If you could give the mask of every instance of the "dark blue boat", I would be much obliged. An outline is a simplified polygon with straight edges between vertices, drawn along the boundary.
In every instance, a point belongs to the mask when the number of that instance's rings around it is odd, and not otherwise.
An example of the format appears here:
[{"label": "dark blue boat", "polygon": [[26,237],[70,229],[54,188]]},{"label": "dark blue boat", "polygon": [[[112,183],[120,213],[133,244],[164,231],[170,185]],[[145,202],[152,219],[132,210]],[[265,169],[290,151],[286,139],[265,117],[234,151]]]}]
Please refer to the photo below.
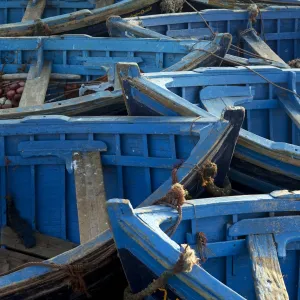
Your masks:
[{"label": "dark blue boat", "polygon": [[[108,201],[107,207],[114,238],[130,288],[125,289],[128,299],[142,299],[141,294],[148,299],[277,299],[296,299],[299,295],[299,245],[300,237],[299,226],[300,196],[299,191],[291,192],[285,190],[263,195],[224,197],[187,201],[182,207],[182,219],[173,236],[169,237],[165,231],[177,222],[178,214],[175,209],[165,206],[155,206],[133,209],[129,200],[115,199]],[[160,280],[155,281],[159,276]]]},{"label": "dark blue boat", "polygon": [[[221,35],[213,41],[201,41],[195,44],[195,41],[181,40],[159,40],[149,39],[138,39],[134,40],[111,38],[97,38],[84,35],[66,35],[58,37],[35,37],[13,38],[0,38],[0,66],[2,73],[2,81],[0,85],[0,108],[8,108],[0,110],[0,119],[7,119],[20,118],[30,115],[62,114],[70,116],[77,115],[94,115],[115,114],[125,110],[121,95],[120,87],[115,83],[114,66],[119,61],[135,62],[139,64],[143,72],[149,72],[165,70],[189,70],[199,65],[214,65],[216,61],[211,55],[206,55],[198,49],[205,48],[224,57],[226,47],[224,39],[229,43],[231,38],[225,39]],[[27,79],[22,95],[17,93],[20,81],[24,84]],[[8,96],[6,89],[11,90],[16,99]],[[3,100],[5,96],[9,101]]]},{"label": "dark blue boat", "polygon": [[[10,273],[0,279],[0,299],[6,299],[18,295],[23,299],[32,294],[37,298],[59,294],[63,296],[76,294],[76,281],[70,272],[76,272],[76,265],[83,264],[85,268],[78,270],[84,279],[88,289],[99,280],[103,288],[112,274],[109,264],[118,260],[108,258],[115,251],[108,232],[88,244],[108,226],[104,208],[107,199],[118,197],[131,199],[134,206],[150,204],[167,193],[175,180],[184,185],[191,196],[204,195],[199,173],[206,165],[208,161],[216,163],[217,169],[215,184],[220,184],[226,176],[244,113],[244,110],[228,109],[224,115],[228,120],[215,118],[204,111],[202,118],[166,117],[151,118],[147,117],[115,117],[73,118],[54,116],[44,116],[28,117],[21,120],[0,121],[0,168],[1,182],[0,186],[1,202],[1,244],[6,248],[0,253],[7,263],[2,266],[1,273]],[[48,263],[65,264],[74,263],[75,267],[71,270],[65,265],[60,267],[56,265],[48,268],[43,265],[31,264],[19,267],[25,262],[40,262],[53,257]],[[80,242],[87,244],[68,252]],[[74,287],[74,292],[68,285]]]},{"label": "dark blue boat", "polygon": [[286,188],[295,191],[299,186],[300,175],[299,154],[300,150],[299,123],[300,102],[298,94],[300,73],[297,69],[282,70],[270,67],[253,67],[249,70],[242,68],[200,68],[192,72],[154,73],[141,76],[136,65],[119,64],[123,84],[124,98],[129,115],[169,115],[198,116],[202,107],[215,116],[221,117],[224,107],[243,106],[246,110],[246,116],[242,127],[232,163],[231,177],[244,187],[249,187],[255,191],[266,192]]}]

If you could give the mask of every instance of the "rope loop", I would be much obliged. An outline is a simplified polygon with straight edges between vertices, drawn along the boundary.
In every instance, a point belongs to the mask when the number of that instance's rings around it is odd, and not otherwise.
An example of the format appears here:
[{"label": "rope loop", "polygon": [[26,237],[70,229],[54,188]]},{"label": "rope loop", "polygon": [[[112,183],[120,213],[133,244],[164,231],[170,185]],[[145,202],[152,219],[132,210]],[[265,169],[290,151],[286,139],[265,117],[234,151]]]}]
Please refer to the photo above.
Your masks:
[{"label": "rope loop", "polygon": [[44,23],[41,19],[37,19],[34,21],[33,30],[33,36],[50,36],[52,34],[51,30],[48,25],[49,24]]},{"label": "rope loop", "polygon": [[217,186],[214,182],[214,180],[217,174],[218,169],[216,164],[210,161],[209,161],[200,169],[199,173],[201,182],[202,182],[202,186],[206,188],[207,192],[213,196],[218,197],[223,196],[227,196],[231,195],[232,191],[232,187],[228,177],[226,176],[224,180],[224,187],[221,188]]},{"label": "rope loop", "polygon": [[194,250],[189,247],[189,245],[182,245],[186,247],[183,252],[181,252],[180,256],[173,268],[165,271],[155,280],[151,283],[143,290],[135,294],[133,294],[129,286],[125,289],[124,294],[124,300],[141,300],[153,294],[159,289],[164,288],[168,281],[168,279],[175,275],[183,272],[188,273],[192,271],[193,266],[199,263],[199,260],[196,255]]}]

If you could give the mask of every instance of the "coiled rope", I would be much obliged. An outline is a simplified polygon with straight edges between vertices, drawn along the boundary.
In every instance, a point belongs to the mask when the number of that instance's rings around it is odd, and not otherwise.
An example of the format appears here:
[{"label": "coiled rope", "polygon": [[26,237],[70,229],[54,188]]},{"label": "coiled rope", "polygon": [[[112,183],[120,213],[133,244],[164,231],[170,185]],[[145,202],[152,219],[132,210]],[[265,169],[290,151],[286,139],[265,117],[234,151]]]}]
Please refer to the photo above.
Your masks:
[{"label": "coiled rope", "polygon": [[231,195],[232,191],[231,183],[230,182],[228,177],[226,176],[224,180],[224,187],[222,188],[218,187],[214,182],[214,178],[216,177],[217,173],[217,165],[214,163],[209,161],[199,170],[199,174],[201,182],[202,182],[202,186],[206,188],[207,192],[214,196],[218,197],[221,196],[227,196]]},{"label": "coiled rope", "polygon": [[199,260],[196,255],[194,250],[189,247],[189,245],[185,245],[185,250],[181,253],[179,258],[173,268],[165,271],[155,280],[151,283],[143,290],[135,294],[132,293],[129,286],[125,289],[124,294],[124,300],[141,300],[151,295],[159,289],[165,287],[169,279],[170,278],[175,275],[183,272],[188,273],[192,271],[193,266],[198,264]]}]

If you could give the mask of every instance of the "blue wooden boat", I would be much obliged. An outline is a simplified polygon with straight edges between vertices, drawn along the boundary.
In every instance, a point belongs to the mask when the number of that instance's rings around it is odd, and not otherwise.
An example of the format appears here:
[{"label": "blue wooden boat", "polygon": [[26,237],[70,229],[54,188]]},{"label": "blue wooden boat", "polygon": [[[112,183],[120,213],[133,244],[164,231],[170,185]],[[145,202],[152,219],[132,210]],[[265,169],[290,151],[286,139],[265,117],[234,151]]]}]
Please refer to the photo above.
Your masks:
[{"label": "blue wooden boat", "polygon": [[88,1],[80,0],[76,1],[68,0],[31,0],[27,1],[21,0],[12,1],[0,1],[0,36],[15,36],[38,35],[50,35],[69,32],[70,33],[80,29],[81,31],[74,32],[100,36],[107,33],[105,22],[108,15],[117,14],[125,16],[139,16],[147,14],[160,13],[160,0],[142,0],[138,1],[130,0],[86,0]]},{"label": "blue wooden boat", "polygon": [[[84,35],[65,35],[58,37],[35,37],[13,38],[0,38],[0,66],[2,74],[0,86],[0,107],[8,109],[0,109],[0,119],[21,118],[30,115],[62,114],[70,116],[75,115],[94,115],[115,114],[125,110],[120,89],[114,79],[114,64],[120,61],[134,62],[138,63],[144,72],[167,70],[188,70],[194,68],[198,65],[213,65],[217,61],[214,57],[199,51],[202,47],[224,57],[227,47],[226,43],[230,43],[230,37],[224,39],[221,34],[212,41],[201,41],[195,45],[195,41],[180,40],[160,40],[158,45],[158,40],[150,39],[133,40],[110,38],[97,38]],[[20,83],[26,84],[21,94],[17,94]],[[9,101],[4,100],[9,97]]]},{"label": "blue wooden boat", "polygon": [[[136,298],[127,299],[143,299],[140,292],[145,290],[145,299],[259,299],[267,298],[272,299],[296,299],[299,295],[299,216],[297,215],[300,210],[299,191],[291,192],[285,190],[263,195],[224,197],[188,201],[182,207],[182,220],[173,236],[169,237],[165,231],[177,221],[178,213],[170,207],[164,206],[155,206],[133,209],[129,200],[115,199],[108,201],[107,207],[114,238],[130,288],[126,290],[126,296],[134,294]],[[161,281],[154,281],[159,277]]]},{"label": "blue wooden boat", "polygon": [[[248,70],[242,67],[234,68],[199,68],[193,72],[155,73],[140,75],[137,65],[120,64],[119,68],[123,84],[124,98],[129,115],[167,115],[172,116],[176,115],[193,116],[202,115],[196,111],[202,107],[215,116],[221,116],[223,109],[228,106],[243,106],[246,110],[246,116],[240,133],[231,168],[231,178],[246,187],[250,187],[256,191],[268,192],[285,188],[292,190],[299,188],[300,173],[299,156],[300,149],[299,120],[299,101],[298,95],[300,75],[298,69],[288,69],[284,70],[270,67],[252,67]],[[283,90],[279,87],[288,88]]]},{"label": "blue wooden boat", "polygon": [[[138,117],[100,117],[70,118],[62,116],[42,116],[28,117],[21,120],[6,120],[0,122],[0,170],[1,182],[0,186],[1,202],[0,208],[1,244],[6,249],[0,249],[0,271],[5,273],[11,268],[18,267],[12,273],[0,278],[0,299],[6,299],[18,295],[23,299],[30,295],[43,299],[47,295],[52,295],[59,291],[64,295],[73,293],[71,289],[67,289],[70,279],[65,267],[52,266],[51,268],[33,264],[19,268],[24,262],[40,262],[45,259],[55,258],[49,261],[57,264],[73,262],[77,264],[89,262],[88,269],[82,270],[87,286],[92,286],[99,280],[104,288],[111,274],[109,254],[115,253],[109,240],[110,235],[105,234],[94,241],[57,257],[57,255],[74,248],[79,243],[84,244],[96,237],[92,229],[99,227],[100,232],[108,228],[105,211],[98,205],[113,197],[131,198],[134,206],[150,204],[167,193],[175,180],[184,185],[191,196],[203,195],[199,173],[209,161],[215,162],[217,166],[216,184],[224,181],[243,117],[244,110],[228,109],[224,115],[228,120],[212,117],[203,111],[203,118],[167,117],[150,118]],[[87,204],[93,203],[90,209],[86,208]],[[102,279],[94,274],[102,274]]]},{"label": "blue wooden boat", "polygon": [[[212,38],[212,33],[222,33],[226,32],[232,34],[232,45],[229,49],[228,54],[242,58],[250,59],[250,61],[239,60],[239,64],[245,64],[258,63],[257,58],[258,53],[262,58],[271,58],[271,51],[274,52],[286,63],[299,57],[300,51],[297,45],[300,35],[299,29],[296,25],[300,14],[300,7],[295,7],[274,6],[259,10],[261,14],[254,16],[247,10],[210,9],[201,11],[201,16],[197,13],[183,13],[146,16],[138,18],[131,18],[125,19],[130,23],[156,32],[160,34],[175,38]],[[251,45],[255,44],[259,40],[261,44],[265,41],[267,46],[263,47],[264,51],[252,48]],[[204,20],[206,21],[210,28],[205,24]]]}]

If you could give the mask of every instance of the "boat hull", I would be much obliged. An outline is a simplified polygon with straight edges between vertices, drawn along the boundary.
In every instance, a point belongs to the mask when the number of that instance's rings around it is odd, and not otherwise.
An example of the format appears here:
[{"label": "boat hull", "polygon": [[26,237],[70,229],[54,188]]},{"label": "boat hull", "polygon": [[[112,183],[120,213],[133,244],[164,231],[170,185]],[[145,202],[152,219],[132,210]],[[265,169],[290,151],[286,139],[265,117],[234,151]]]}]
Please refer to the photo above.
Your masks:
[{"label": "boat hull", "polygon": [[[200,264],[194,266],[190,272],[180,272],[168,279],[167,284],[158,291],[150,295],[152,299],[160,299],[164,297],[171,299],[207,299],[212,298],[223,299],[256,299],[258,287],[262,291],[267,281],[260,282],[259,268],[264,268],[264,260],[278,264],[278,279],[277,284],[282,286],[280,291],[291,298],[297,297],[298,289],[294,282],[298,282],[299,276],[297,270],[299,239],[299,232],[290,227],[281,227],[281,225],[299,221],[298,215],[293,214],[300,208],[297,202],[300,193],[284,191],[273,192],[269,195],[251,195],[193,200],[189,201],[183,206],[182,221],[174,235],[170,237],[165,233],[167,228],[177,220],[177,212],[168,207],[154,206],[135,210],[131,209],[129,201],[121,199],[111,199],[107,205],[114,236],[123,267],[133,294],[139,293],[145,289],[165,271],[172,268],[187,245],[194,250]],[[265,253],[256,265],[255,257],[257,248]],[[276,252],[275,256],[265,245],[266,240],[270,242],[269,246]],[[261,244],[255,245],[251,242],[257,238],[261,240]],[[201,244],[198,240],[199,236],[203,237],[207,240]],[[268,295],[279,292],[271,289],[268,289]],[[269,279],[274,275],[266,275]],[[290,239],[287,244],[285,238]],[[146,275],[141,277],[141,273]]]}]

